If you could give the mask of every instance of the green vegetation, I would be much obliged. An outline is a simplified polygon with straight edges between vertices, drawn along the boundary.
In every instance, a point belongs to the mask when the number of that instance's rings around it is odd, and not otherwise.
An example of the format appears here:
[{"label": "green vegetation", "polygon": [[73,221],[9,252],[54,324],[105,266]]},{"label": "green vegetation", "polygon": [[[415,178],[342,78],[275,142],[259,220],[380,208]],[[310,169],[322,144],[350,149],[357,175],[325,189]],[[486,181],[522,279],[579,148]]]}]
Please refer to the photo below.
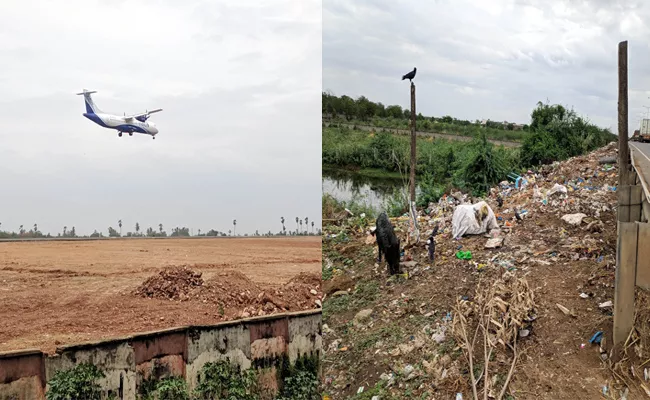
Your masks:
[{"label": "green vegetation", "polygon": [[[342,122],[347,124],[371,126],[379,128],[410,130],[410,110],[404,109],[398,105],[385,106],[381,103],[375,103],[362,96],[355,100],[346,95],[339,97],[326,93],[322,93],[322,111],[324,115],[330,116],[333,122]],[[474,136],[481,132],[485,132],[488,138],[496,140],[513,141],[523,141],[530,126],[486,120],[484,124],[478,121],[459,120],[450,116],[434,117],[428,117],[417,114],[417,130],[420,131],[462,136]]]},{"label": "green vegetation", "polygon": [[[515,172],[544,163],[562,160],[594,150],[617,139],[609,130],[597,127],[563,106],[538,103],[531,115],[532,119],[521,148],[517,149],[496,146],[488,140],[489,132],[482,128],[470,143],[419,137],[417,141],[417,168],[420,193],[417,200],[418,206],[425,206],[432,201],[437,201],[442,194],[456,188],[478,195],[484,194],[488,189],[507,177],[508,172]],[[391,134],[387,132],[370,132],[342,127],[323,128],[323,143],[322,158],[324,166],[352,169],[375,168],[391,173],[398,172],[407,176],[410,154],[410,138]],[[407,210],[404,194],[398,192],[386,207],[395,215]]]},{"label": "green vegetation", "polygon": [[[140,384],[138,399],[145,400],[256,400],[262,398],[257,379],[257,373],[255,369],[241,370],[239,366],[226,360],[206,363],[200,371],[199,384],[191,394],[185,380],[180,377],[170,377],[158,380],[154,379],[145,380]],[[80,364],[69,370],[57,372],[49,382],[50,387],[46,395],[47,400],[99,400],[103,393],[97,381],[106,376],[101,370],[92,364]],[[314,400],[319,398],[318,360],[307,357],[300,357],[293,366],[288,366],[288,359],[284,360],[286,365],[282,368],[281,389],[275,400]]]},{"label": "green vegetation", "polygon": [[140,392],[139,398],[142,400],[190,400],[190,396],[188,390],[187,385],[184,379],[179,377],[169,377],[157,381],[153,380],[143,382]]},{"label": "green vegetation", "polygon": [[251,369],[242,372],[239,366],[230,364],[228,361],[219,361],[205,364],[200,374],[199,380],[194,399],[199,400],[224,399],[257,400],[259,396],[255,371]]},{"label": "green vegetation", "polygon": [[101,389],[97,381],[105,376],[103,372],[93,365],[84,363],[76,366],[70,370],[57,372],[52,379],[48,382],[50,387],[46,395],[47,400],[68,400],[72,399],[87,400],[99,400],[101,396]]}]

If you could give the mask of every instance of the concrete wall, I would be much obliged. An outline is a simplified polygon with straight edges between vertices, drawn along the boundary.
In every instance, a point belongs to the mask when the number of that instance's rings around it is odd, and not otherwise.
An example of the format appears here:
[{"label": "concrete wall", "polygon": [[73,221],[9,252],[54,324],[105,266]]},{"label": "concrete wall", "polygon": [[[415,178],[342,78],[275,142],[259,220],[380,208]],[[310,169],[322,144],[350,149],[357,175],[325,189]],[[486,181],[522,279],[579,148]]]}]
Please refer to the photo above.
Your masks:
[{"label": "concrete wall", "polygon": [[285,361],[292,365],[303,356],[319,360],[322,354],[322,326],[320,309],[300,312],[281,314],[233,321],[207,326],[192,326],[145,333],[110,340],[59,347],[54,355],[47,355],[38,350],[0,353],[0,400],[44,399],[48,381],[59,371],[67,370],[81,363],[93,363],[107,375],[99,382],[106,395],[112,394],[121,399],[135,399],[139,388],[145,380],[174,376],[183,377],[192,391],[198,383],[198,375],[203,365],[209,362],[228,359],[243,369],[256,368],[261,383],[270,395],[277,391],[278,374]]}]

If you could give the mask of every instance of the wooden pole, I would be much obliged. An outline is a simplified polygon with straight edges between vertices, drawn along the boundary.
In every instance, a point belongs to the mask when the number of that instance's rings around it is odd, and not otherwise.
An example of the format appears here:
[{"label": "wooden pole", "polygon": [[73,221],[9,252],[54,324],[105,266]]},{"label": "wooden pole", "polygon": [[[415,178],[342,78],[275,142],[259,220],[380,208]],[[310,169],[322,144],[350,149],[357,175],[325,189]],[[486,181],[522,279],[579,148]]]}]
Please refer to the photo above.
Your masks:
[{"label": "wooden pole", "polygon": [[619,158],[619,186],[628,185],[629,163],[628,128],[628,77],[627,54],[627,41],[619,42],[618,51],[618,127],[619,150],[618,154]]},{"label": "wooden pole", "polygon": [[411,82],[411,88],[410,92],[411,96],[411,149],[410,172],[410,188],[410,202],[412,203],[416,201],[415,197],[415,193],[416,157],[416,109],[415,90],[415,86],[413,82]]}]

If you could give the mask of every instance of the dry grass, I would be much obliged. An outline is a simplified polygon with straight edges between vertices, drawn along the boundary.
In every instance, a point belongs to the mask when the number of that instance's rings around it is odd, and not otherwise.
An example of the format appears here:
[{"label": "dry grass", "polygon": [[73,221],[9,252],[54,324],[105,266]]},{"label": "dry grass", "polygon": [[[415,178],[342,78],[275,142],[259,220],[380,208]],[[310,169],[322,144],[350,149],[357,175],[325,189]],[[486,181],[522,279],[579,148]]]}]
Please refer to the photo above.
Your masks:
[{"label": "dry grass", "polygon": [[[468,363],[473,396],[474,400],[479,400],[479,393],[482,388],[483,399],[494,398],[500,400],[504,397],[515,370],[520,352],[517,341],[520,330],[530,325],[535,318],[534,312],[535,308],[534,294],[528,285],[526,278],[518,278],[510,273],[506,273],[494,281],[485,280],[478,285],[474,301],[458,300],[454,310],[453,333],[460,345]],[[496,393],[501,369],[499,367],[510,365],[498,394]],[[477,378],[474,371],[478,363],[482,363],[482,372]]]}]

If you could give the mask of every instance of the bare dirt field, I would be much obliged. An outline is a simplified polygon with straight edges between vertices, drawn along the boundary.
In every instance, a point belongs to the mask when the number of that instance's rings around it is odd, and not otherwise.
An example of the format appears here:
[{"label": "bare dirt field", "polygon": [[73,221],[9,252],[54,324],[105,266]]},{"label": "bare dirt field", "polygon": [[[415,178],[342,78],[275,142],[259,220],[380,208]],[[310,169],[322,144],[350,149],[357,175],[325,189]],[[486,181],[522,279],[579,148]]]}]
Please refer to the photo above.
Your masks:
[{"label": "bare dirt field", "polygon": [[209,324],[242,317],[316,308],[316,300],[320,298],[321,237],[300,238],[194,239],[152,239],[63,242],[54,241],[0,243],[0,351],[30,348],[38,348],[51,353],[59,345],[126,335],[133,333],[193,324]]}]

